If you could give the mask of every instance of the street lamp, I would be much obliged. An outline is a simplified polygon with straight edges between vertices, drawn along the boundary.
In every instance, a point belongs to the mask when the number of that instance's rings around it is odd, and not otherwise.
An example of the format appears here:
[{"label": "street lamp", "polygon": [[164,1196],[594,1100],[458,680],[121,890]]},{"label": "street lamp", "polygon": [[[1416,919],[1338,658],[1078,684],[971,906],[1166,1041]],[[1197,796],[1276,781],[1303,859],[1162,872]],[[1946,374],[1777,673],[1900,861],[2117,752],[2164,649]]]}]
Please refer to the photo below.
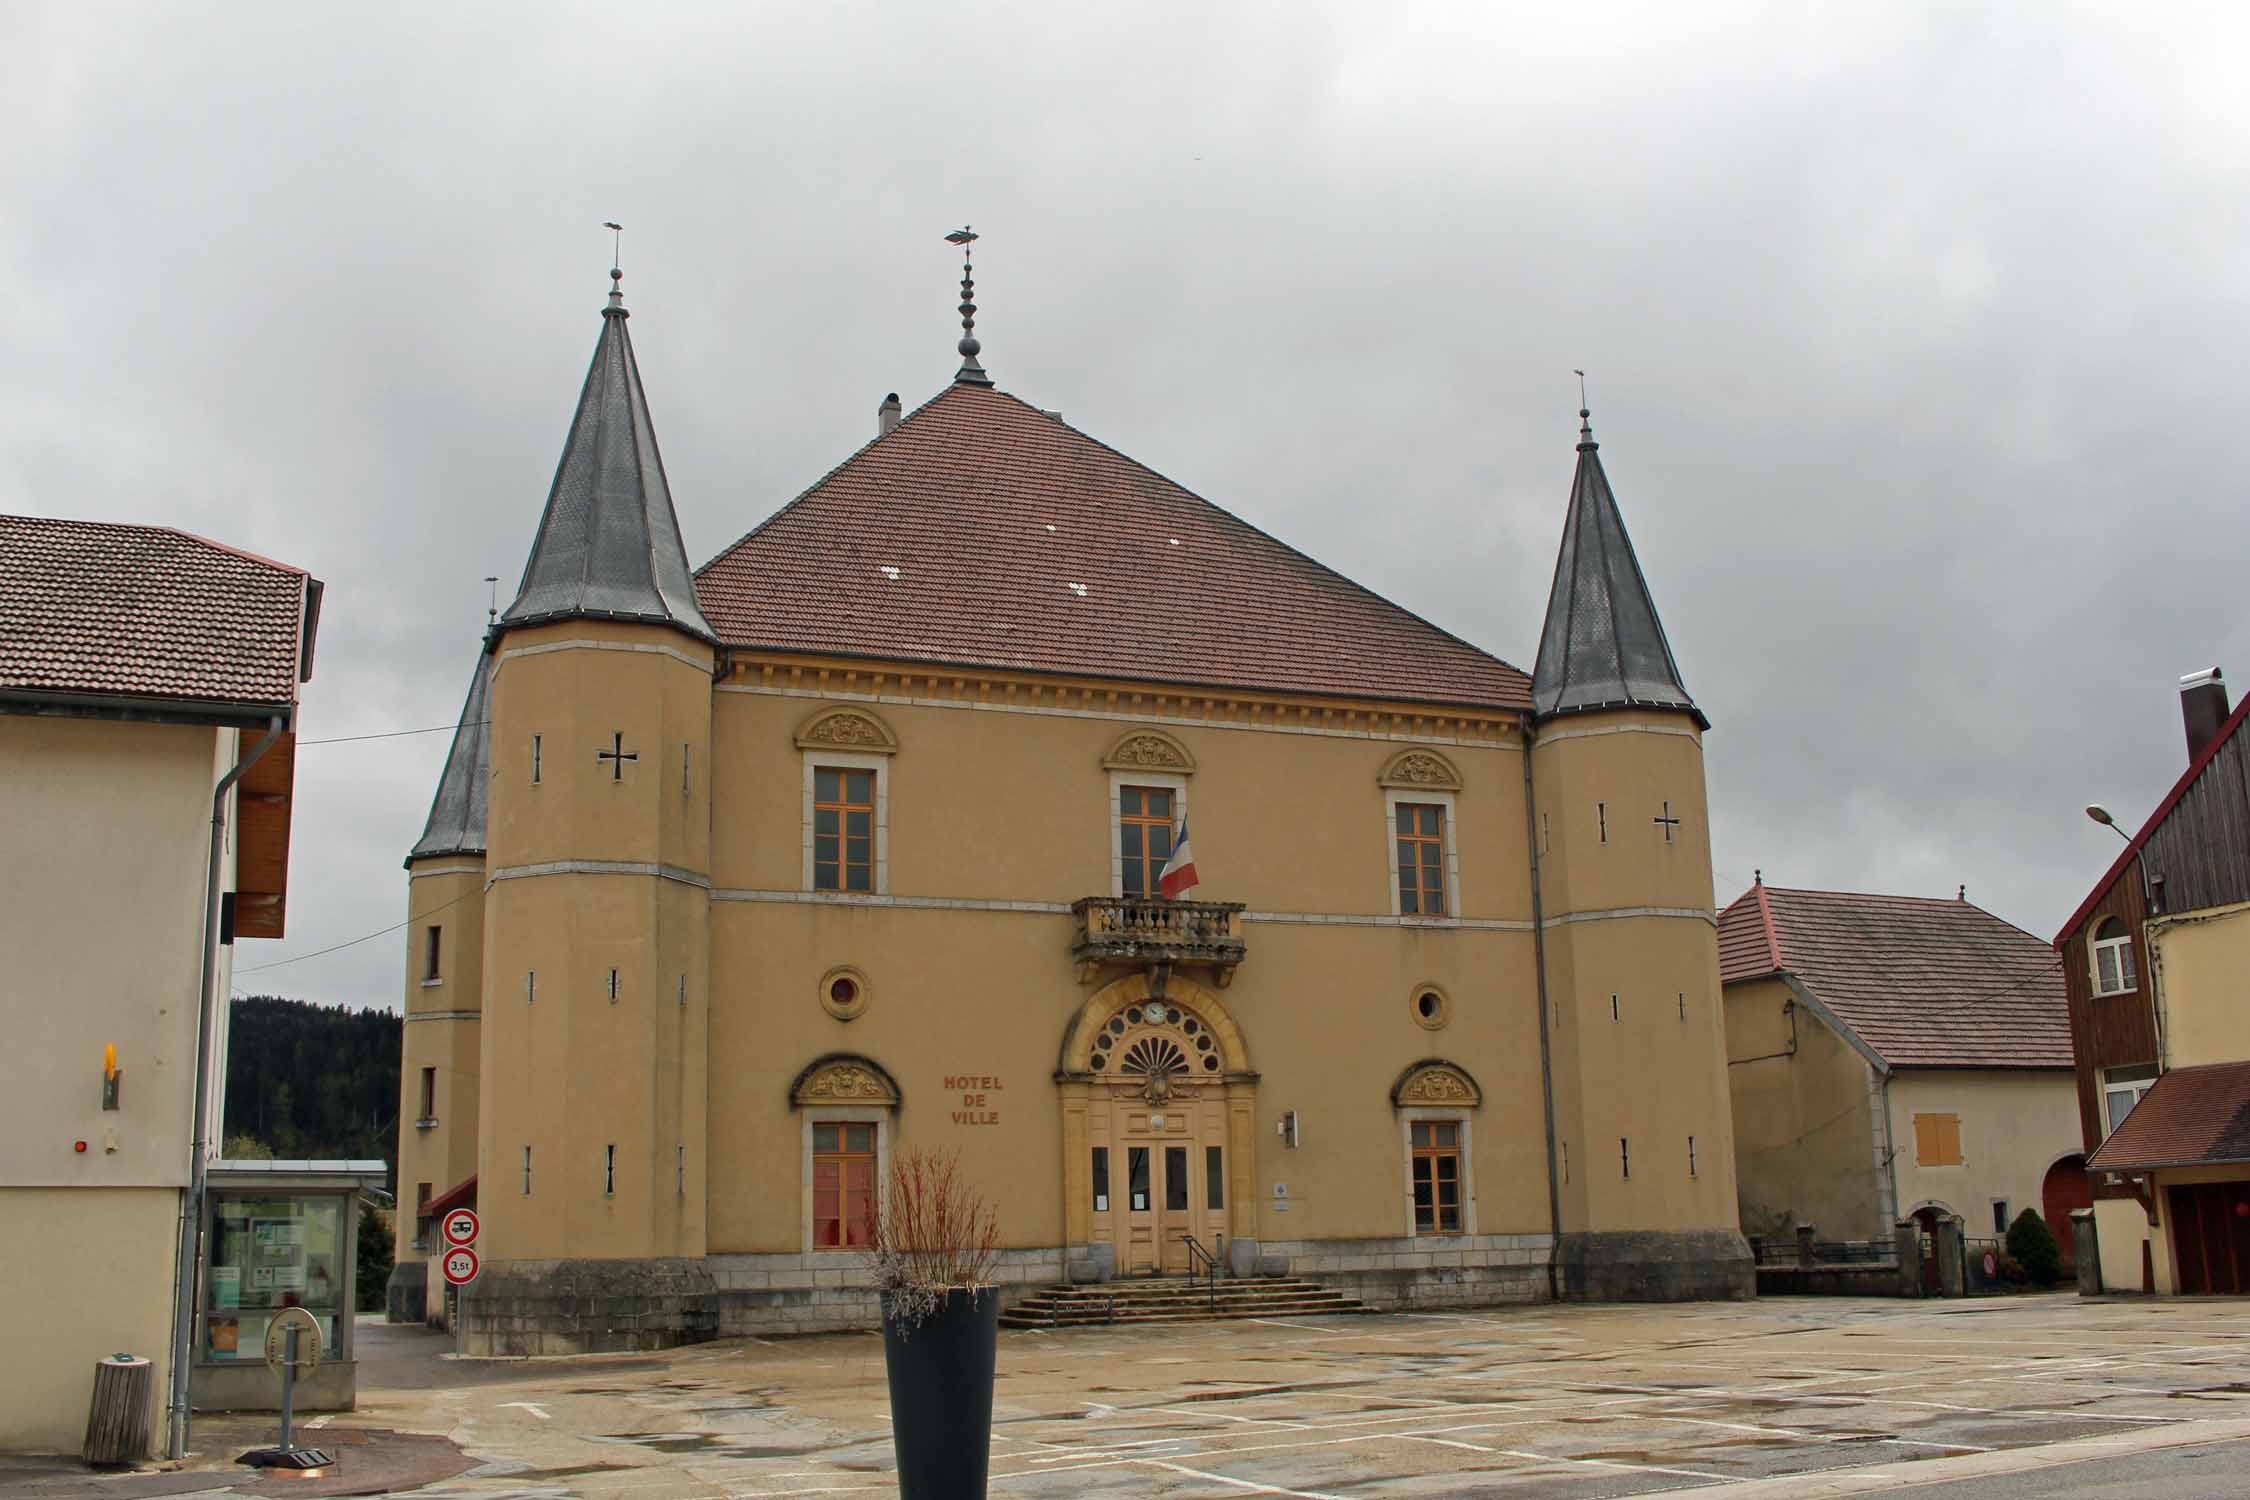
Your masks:
[{"label": "street lamp", "polygon": [[2112,815],[2100,805],[2087,805],[2084,810],[2087,817],[2098,824],[2109,828],[2130,845],[2131,839],[2116,823]]}]

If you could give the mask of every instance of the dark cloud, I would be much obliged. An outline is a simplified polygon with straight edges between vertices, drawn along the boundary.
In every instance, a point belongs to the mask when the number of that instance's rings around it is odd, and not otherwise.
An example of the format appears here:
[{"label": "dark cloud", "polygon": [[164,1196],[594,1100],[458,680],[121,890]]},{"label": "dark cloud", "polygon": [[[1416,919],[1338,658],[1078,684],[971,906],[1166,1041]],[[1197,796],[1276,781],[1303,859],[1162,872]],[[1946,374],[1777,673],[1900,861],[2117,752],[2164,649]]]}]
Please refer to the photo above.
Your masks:
[{"label": "dark cloud", "polygon": [[[636,340],[693,558],[707,558],[863,440],[885,390],[919,401],[952,370],[952,224],[976,222],[986,360],[1000,382],[1518,664],[1532,657],[1576,436],[1571,367],[1588,367],[1603,453],[1689,682],[1707,709],[1720,900],[1762,866],[1776,882],[1971,896],[2044,936],[2111,857],[2113,838],[2077,812],[2095,799],[2136,823],[2182,765],[2173,676],[2218,661],[2250,674],[2250,632],[2230,585],[2245,547],[2238,359],[2249,319],[2238,286],[2250,112],[2228,66],[2245,41],[2232,12],[2173,8],[2162,23],[2034,7],[1582,9],[1141,6],[1095,18],[1061,6],[228,7],[224,12],[27,4],[0,69],[9,357],[0,378],[0,506],[178,525],[309,566],[331,583],[308,738],[439,724],[456,713],[484,613],[483,575],[518,573],[597,326],[608,244],[599,222],[621,219]],[[374,930],[403,916],[399,858],[418,832],[444,735],[305,749],[288,941],[243,950],[245,969]],[[242,986],[372,1005],[397,1002],[402,938],[242,979]]]}]

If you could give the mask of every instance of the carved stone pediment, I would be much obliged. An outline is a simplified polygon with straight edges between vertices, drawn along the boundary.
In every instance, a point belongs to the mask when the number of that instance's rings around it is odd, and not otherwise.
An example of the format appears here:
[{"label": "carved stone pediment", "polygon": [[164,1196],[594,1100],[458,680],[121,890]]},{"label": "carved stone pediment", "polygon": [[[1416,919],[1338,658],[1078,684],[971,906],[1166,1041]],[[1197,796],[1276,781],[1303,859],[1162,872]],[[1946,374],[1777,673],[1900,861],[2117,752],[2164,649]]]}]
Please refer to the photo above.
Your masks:
[{"label": "carved stone pediment", "polygon": [[1384,766],[1378,778],[1379,784],[1387,788],[1459,790],[1463,783],[1457,770],[1446,757],[1428,749],[1411,748],[1394,755]]},{"label": "carved stone pediment", "polygon": [[1105,755],[1102,764],[1106,769],[1122,771],[1157,770],[1191,775],[1195,769],[1194,759],[1183,744],[1169,733],[1155,729],[1137,729],[1120,738]]},{"label": "carved stone pediment", "polygon": [[1455,1106],[1473,1108],[1482,1106],[1481,1089],[1465,1069],[1441,1059],[1429,1059],[1411,1066],[1399,1079],[1392,1090],[1394,1106],[1415,1105]]},{"label": "carved stone pediment", "polygon": [[896,735],[880,718],[868,711],[854,707],[831,707],[815,713],[800,726],[794,739],[800,749],[832,749],[883,755],[895,753],[899,745]]},{"label": "carved stone pediment", "polygon": [[891,1076],[877,1064],[862,1056],[836,1055],[820,1059],[800,1073],[791,1090],[793,1105],[873,1104],[894,1108],[901,1102],[900,1091]]}]

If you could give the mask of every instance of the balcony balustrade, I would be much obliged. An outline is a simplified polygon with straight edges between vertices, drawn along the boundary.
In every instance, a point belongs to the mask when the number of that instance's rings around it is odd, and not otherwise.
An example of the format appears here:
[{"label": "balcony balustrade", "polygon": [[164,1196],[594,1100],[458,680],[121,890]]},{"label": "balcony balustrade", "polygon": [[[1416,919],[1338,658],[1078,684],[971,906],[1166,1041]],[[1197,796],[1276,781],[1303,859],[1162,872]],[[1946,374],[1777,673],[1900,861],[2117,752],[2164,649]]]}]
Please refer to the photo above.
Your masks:
[{"label": "balcony balustrade", "polygon": [[1077,925],[1071,954],[1087,973],[1105,963],[1144,965],[1205,964],[1212,966],[1215,982],[1223,988],[1245,955],[1242,922],[1243,903],[1174,901],[1150,897],[1086,897],[1072,904]]}]

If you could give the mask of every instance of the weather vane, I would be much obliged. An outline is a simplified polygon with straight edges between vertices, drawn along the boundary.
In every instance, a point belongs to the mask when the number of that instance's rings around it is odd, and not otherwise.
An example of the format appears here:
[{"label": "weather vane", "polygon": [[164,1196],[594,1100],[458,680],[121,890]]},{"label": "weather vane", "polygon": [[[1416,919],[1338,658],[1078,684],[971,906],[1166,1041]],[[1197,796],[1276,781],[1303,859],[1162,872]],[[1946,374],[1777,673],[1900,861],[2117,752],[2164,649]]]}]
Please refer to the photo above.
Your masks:
[{"label": "weather vane", "polygon": [[613,270],[621,270],[621,242],[622,224],[610,221],[605,221],[602,227],[613,232]]},{"label": "weather vane", "polygon": [[1581,398],[1582,416],[1588,404],[1586,398],[1585,376],[1586,372],[1582,369],[1574,369],[1574,373],[1578,378],[1581,390]]},{"label": "weather vane", "polygon": [[494,575],[486,575],[483,580],[488,584],[490,592],[490,601],[488,607],[488,624],[496,624],[497,618],[497,587],[498,577]]},{"label": "weather vane", "polygon": [[944,235],[946,243],[961,246],[964,258],[959,311],[962,319],[963,334],[956,347],[964,362],[955,377],[957,383],[990,386],[992,382],[977,359],[982,347],[974,333],[976,305],[974,299],[971,246],[980,236],[967,224]]}]

